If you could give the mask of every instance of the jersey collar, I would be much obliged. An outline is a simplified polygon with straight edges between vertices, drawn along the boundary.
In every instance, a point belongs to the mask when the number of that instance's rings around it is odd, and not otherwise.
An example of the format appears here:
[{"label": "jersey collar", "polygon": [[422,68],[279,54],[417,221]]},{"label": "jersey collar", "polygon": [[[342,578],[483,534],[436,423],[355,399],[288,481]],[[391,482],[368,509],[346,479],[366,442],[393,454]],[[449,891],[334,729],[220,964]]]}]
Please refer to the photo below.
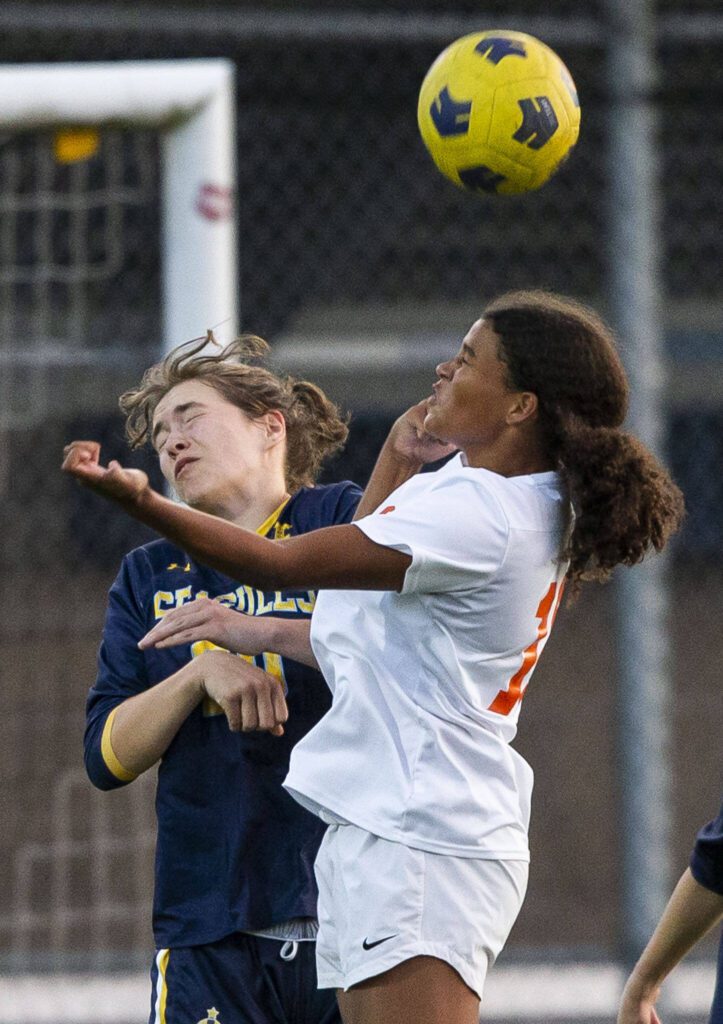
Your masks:
[{"label": "jersey collar", "polygon": [[268,533],[278,520],[282,512],[290,500],[290,496],[287,496],[282,502],[255,531],[259,536],[264,536]]}]

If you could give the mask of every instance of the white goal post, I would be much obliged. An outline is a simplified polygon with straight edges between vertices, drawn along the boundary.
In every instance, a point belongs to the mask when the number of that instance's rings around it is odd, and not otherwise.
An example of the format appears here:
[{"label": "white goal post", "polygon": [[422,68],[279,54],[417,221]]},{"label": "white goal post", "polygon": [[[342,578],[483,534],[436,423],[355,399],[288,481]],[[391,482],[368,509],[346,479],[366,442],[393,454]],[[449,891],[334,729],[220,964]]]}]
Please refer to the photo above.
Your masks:
[{"label": "white goal post", "polygon": [[159,128],[162,139],[162,236],[163,342],[165,351],[223,322],[226,337],[237,332],[237,253],[234,209],[235,193],[235,118],[233,62],[222,59],[15,65],[0,66],[0,130],[26,131],[57,128],[126,127]]}]

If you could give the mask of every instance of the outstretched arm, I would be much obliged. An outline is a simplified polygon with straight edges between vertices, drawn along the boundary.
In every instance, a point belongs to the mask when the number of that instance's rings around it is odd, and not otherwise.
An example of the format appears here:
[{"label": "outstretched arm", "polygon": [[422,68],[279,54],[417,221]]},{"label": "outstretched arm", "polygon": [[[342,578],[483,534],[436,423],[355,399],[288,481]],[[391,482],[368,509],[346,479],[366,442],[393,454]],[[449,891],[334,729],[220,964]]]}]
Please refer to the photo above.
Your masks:
[{"label": "outstretched arm", "polygon": [[618,1024],[661,1024],[654,1007],[663,981],[685,955],[723,916],[723,896],[700,885],[687,868],[679,881],[649,942],[629,978],[624,990],[618,1017]]},{"label": "outstretched arm", "polygon": [[260,589],[346,589],[401,590],[411,557],[403,553],[374,543],[353,525],[334,526],[282,541],[272,541],[213,516],[175,504],[151,489],[146,474],[139,470],[124,468],[112,461],[107,468],[100,465],[100,445],[91,441],[76,441],[66,448],[63,470],[97,493],[117,503],[127,512],[178,545],[200,562]]}]

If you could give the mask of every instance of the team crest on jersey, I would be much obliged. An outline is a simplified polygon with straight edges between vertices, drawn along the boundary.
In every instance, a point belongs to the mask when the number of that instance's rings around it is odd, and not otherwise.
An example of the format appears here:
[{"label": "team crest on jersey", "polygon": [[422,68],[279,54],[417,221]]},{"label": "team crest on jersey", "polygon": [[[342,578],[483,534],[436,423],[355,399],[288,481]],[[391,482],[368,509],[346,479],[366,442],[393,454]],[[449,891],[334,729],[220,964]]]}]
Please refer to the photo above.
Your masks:
[{"label": "team crest on jersey", "polygon": [[196,1023],[198,1024],[222,1024],[222,1023],[218,1015],[219,1011],[212,1007],[206,1011],[207,1013],[207,1017],[203,1018]]},{"label": "team crest on jersey", "polygon": [[191,571],[191,566],[189,562],[184,565],[174,562],[167,566],[167,570],[165,571],[179,570],[187,573]]},{"label": "team crest on jersey", "polygon": [[384,515],[389,513],[395,510],[396,506],[392,505],[388,505],[383,509],[381,510],[380,515]]},{"label": "team crest on jersey", "polygon": [[274,539],[283,539],[289,536],[291,531],[291,524],[287,523],[277,522],[274,526]]}]

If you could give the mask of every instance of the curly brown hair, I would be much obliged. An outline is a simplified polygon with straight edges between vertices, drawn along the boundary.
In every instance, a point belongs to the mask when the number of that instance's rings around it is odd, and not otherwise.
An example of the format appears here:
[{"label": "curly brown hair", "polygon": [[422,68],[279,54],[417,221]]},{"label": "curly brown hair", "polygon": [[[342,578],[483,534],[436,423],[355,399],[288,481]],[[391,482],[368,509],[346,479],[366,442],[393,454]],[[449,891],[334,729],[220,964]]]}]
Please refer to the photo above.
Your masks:
[{"label": "curly brown hair", "polygon": [[499,357],[507,366],[508,385],[513,389],[531,391],[538,397],[540,426],[548,454],[565,478],[574,512],[574,524],[562,557],[570,561],[568,576],[576,584],[585,579],[604,580],[617,564],[637,564],[652,547],[659,552],[680,524],[685,511],[682,493],[656,458],[638,439],[620,429],[628,408],[629,386],[612,331],[595,312],[573,300],[541,291],[510,292],[493,300],[482,313],[499,337]]},{"label": "curly brown hair", "polygon": [[[286,423],[286,484],[290,492],[314,484],[324,460],[343,447],[348,435],[347,419],[342,417],[336,405],[313,383],[275,374],[266,367],[251,364],[267,355],[269,347],[266,341],[254,335],[244,335],[221,348],[209,330],[206,336],[180,345],[146,371],[138,387],[124,393],[118,402],[126,418],[126,435],[131,447],[136,448],[150,441],[154,412],[161,398],[180,382],[196,380],[208,385],[252,419],[257,418],[272,410],[281,411]],[[214,345],[217,351],[204,351]]]}]

